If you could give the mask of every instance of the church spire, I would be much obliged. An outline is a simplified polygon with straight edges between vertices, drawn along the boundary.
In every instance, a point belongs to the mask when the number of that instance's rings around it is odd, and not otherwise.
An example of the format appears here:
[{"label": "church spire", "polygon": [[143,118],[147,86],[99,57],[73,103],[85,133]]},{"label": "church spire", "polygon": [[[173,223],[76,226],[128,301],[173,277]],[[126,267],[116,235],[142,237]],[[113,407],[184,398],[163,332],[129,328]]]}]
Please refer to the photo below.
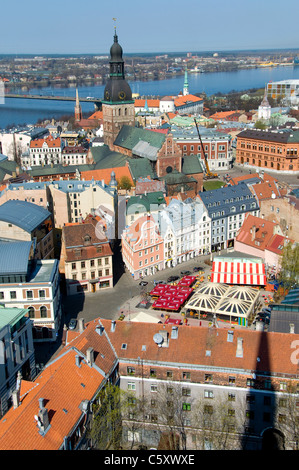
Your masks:
[{"label": "church spire", "polygon": [[78,90],[76,87],[76,96],[75,113],[75,121],[80,121],[82,118],[82,111],[79,99]]},{"label": "church spire", "polygon": [[185,96],[189,94],[189,90],[188,79],[187,67],[186,66],[185,73],[184,86],[183,91],[183,95]]}]

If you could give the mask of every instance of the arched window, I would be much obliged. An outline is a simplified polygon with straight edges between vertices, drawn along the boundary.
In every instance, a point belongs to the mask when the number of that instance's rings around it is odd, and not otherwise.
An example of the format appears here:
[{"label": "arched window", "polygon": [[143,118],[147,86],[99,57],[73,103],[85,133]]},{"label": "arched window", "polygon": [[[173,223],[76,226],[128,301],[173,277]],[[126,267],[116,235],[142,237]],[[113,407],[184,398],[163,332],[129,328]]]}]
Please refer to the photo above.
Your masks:
[{"label": "arched window", "polygon": [[45,306],[41,306],[40,309],[40,314],[41,318],[47,318],[47,308]]},{"label": "arched window", "polygon": [[33,307],[31,305],[28,309],[29,318],[35,318],[35,311]]}]

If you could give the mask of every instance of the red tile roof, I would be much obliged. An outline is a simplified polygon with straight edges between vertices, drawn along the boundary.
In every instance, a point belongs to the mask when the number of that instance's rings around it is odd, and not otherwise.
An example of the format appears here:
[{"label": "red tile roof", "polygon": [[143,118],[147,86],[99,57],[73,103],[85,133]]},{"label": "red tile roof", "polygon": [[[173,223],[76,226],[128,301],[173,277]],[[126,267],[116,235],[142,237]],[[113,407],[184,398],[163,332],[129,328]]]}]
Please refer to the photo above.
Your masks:
[{"label": "red tile roof", "polygon": [[[159,108],[160,104],[160,100],[156,99],[147,99],[147,104],[149,108]],[[144,99],[135,99],[135,104],[134,102],[135,107],[137,107],[144,108],[146,100]]]},{"label": "red tile roof", "polygon": [[[0,421],[0,450],[57,450],[63,445],[64,439],[72,430],[83,414],[79,407],[83,400],[92,400],[104,379],[98,368],[91,368],[85,361],[81,361],[81,367],[75,365],[76,350],[69,350],[68,354],[62,356],[47,367],[43,371],[31,385],[27,383],[25,392],[22,384],[20,397],[22,401],[17,409],[11,408]],[[39,398],[44,398],[46,407],[49,413],[50,427],[45,436],[41,436],[35,418],[39,411]]]},{"label": "red tile roof", "polygon": [[114,171],[116,179],[118,182],[124,176],[128,177],[132,185],[134,185],[130,171],[128,166],[122,166],[124,167],[119,167],[104,169],[93,170],[83,171],[81,173],[81,179],[83,179],[87,181],[91,181],[93,179],[97,181],[99,181],[104,180],[105,184],[109,185],[111,178],[111,172]]},{"label": "red tile roof", "polygon": [[30,143],[30,148],[42,148],[43,144],[46,143],[47,143],[48,147],[54,147],[56,148],[61,147],[61,140],[59,137],[55,139],[53,139],[55,138],[51,135],[46,138],[31,140]]},{"label": "red tile roof", "polygon": [[203,101],[203,99],[198,97],[191,94],[187,94],[189,95],[183,95],[175,98],[175,99],[174,103],[176,107],[184,106],[185,104],[190,102],[194,102],[194,103]]},{"label": "red tile roof", "polygon": [[254,216],[248,213],[236,237],[236,241],[247,245],[263,251],[267,247],[269,242],[272,238],[275,233],[275,230],[280,229],[279,225],[273,222]]},{"label": "red tile roof", "polygon": [[252,185],[252,189],[259,200],[271,199],[273,197],[278,198],[282,197],[280,191],[275,183],[267,182],[263,182]]}]

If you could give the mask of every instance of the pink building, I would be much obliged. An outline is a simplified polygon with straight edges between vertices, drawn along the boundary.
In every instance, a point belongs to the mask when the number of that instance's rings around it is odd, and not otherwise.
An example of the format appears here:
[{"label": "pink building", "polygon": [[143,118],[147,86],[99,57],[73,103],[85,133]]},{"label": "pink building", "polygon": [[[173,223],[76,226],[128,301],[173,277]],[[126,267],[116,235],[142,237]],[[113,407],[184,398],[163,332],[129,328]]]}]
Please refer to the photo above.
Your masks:
[{"label": "pink building", "polygon": [[158,231],[158,227],[152,216],[147,215],[137,219],[132,225],[123,231],[122,238],[122,254],[123,260],[127,268],[136,281],[144,276],[152,275],[164,268],[164,241]]}]

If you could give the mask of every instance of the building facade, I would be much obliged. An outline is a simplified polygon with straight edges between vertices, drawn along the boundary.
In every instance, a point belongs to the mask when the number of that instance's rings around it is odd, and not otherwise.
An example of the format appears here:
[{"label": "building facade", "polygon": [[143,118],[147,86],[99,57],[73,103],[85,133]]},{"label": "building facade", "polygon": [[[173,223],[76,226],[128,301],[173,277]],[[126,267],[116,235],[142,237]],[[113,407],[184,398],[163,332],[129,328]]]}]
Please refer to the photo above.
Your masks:
[{"label": "building facade", "polygon": [[7,240],[14,240],[33,241],[34,245],[34,255],[36,259],[50,259],[54,257],[53,226],[51,213],[47,210],[32,202],[15,200],[7,200],[4,204],[0,205],[0,238]]},{"label": "building facade", "polygon": [[83,223],[65,225],[62,230],[62,244],[60,260],[60,272],[65,281],[66,291],[67,295],[71,295],[85,293],[93,293],[100,290],[113,287],[113,265],[112,258],[113,254],[109,242],[106,237],[102,221],[97,219],[93,219],[93,223],[86,221]]},{"label": "building facade", "polygon": [[30,141],[29,154],[23,154],[21,160],[22,167],[28,167],[54,165],[62,163],[62,156],[63,142],[60,137],[54,138],[51,134],[43,139],[33,139]]},{"label": "building facade", "polygon": [[125,265],[129,272],[136,281],[144,276],[152,275],[161,270],[164,269],[164,241],[159,232],[159,228],[152,215],[145,215],[136,220],[127,228],[123,232],[121,238],[122,242],[122,258]]},{"label": "building facade", "polygon": [[265,130],[252,129],[240,132],[237,136],[236,159],[236,163],[251,168],[260,168],[268,172],[276,171],[293,174],[299,172],[299,131],[291,129]]},{"label": "building facade", "polygon": [[203,129],[201,139],[202,139],[203,149],[199,138],[194,131],[183,131],[178,129],[174,134],[177,145],[180,147],[183,156],[194,155],[199,155],[205,167],[205,156],[206,156],[210,170],[212,171],[223,170],[227,170],[231,167],[232,159],[232,154],[230,150],[230,139],[228,135],[210,131]]},{"label": "building facade", "polygon": [[6,242],[0,243],[1,260],[0,273],[0,300],[6,307],[27,309],[29,318],[33,321],[33,337],[34,341],[56,341],[56,335],[59,329],[61,316],[60,280],[58,266],[58,260],[37,260],[33,259],[33,242]]},{"label": "building facade", "polygon": [[247,213],[251,213],[255,215],[259,215],[259,207],[258,202],[246,184],[242,182],[235,186],[230,186],[199,193],[199,196],[204,204],[211,219],[211,252],[233,247],[235,238],[238,231],[242,225],[245,217]]},{"label": "building facade", "polygon": [[[28,317],[28,310],[20,308],[7,308],[0,306],[0,343],[2,350],[6,352],[0,367],[0,416],[3,416],[14,401],[14,392],[20,394],[19,386],[21,377],[26,380],[33,380],[36,374],[34,350],[32,332],[32,322]],[[17,378],[17,388],[16,385],[16,376]]]}]

